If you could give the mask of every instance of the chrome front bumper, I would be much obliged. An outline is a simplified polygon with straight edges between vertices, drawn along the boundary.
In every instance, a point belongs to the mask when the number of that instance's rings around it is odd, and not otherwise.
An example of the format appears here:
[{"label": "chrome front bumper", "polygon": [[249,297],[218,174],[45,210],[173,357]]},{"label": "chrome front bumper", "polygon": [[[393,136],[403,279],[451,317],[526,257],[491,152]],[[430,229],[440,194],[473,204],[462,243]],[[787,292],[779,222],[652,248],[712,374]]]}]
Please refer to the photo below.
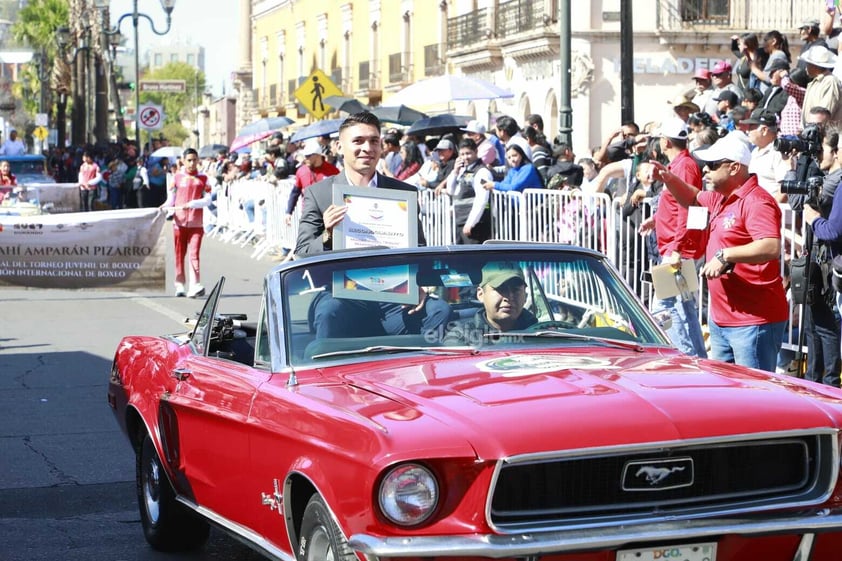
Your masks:
[{"label": "chrome front bumper", "polygon": [[759,518],[733,518],[693,520],[678,522],[600,528],[584,530],[542,532],[501,535],[394,537],[381,538],[364,534],[353,534],[349,541],[351,548],[364,554],[369,559],[382,559],[408,557],[430,557],[473,556],[493,558],[522,557],[606,549],[610,550],[636,543],[679,540],[710,539],[726,534],[736,534],[744,536],[779,534],[809,534],[809,540],[803,541],[794,560],[808,561],[810,553],[801,546],[812,543],[812,534],[836,530],[842,532],[842,511],[797,517]]}]

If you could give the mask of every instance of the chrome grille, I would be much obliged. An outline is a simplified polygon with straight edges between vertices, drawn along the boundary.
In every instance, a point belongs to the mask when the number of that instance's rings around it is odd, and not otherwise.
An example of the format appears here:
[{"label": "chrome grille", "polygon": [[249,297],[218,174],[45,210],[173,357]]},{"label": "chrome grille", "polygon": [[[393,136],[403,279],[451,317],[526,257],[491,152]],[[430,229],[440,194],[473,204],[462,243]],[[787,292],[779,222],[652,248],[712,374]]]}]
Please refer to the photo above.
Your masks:
[{"label": "chrome grille", "polygon": [[796,434],[752,440],[704,441],[645,448],[625,448],[610,452],[517,458],[499,464],[490,506],[490,522],[499,529],[513,531],[536,527],[607,524],[681,517],[698,517],[720,512],[747,512],[820,503],[829,495],[837,477],[838,452],[835,431],[821,434]]}]

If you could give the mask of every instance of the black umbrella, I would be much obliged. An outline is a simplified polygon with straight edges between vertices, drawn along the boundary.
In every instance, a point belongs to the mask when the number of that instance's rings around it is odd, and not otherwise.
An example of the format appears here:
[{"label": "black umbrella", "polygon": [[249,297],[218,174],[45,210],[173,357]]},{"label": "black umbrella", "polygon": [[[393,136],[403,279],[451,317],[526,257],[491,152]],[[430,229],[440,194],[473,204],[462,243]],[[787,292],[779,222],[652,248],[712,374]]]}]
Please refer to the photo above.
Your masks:
[{"label": "black umbrella", "polygon": [[238,136],[246,136],[252,134],[278,130],[286,127],[294,123],[294,120],[284,116],[278,116],[276,117],[271,117],[263,118],[248,125],[239,131]]},{"label": "black umbrella", "polygon": [[219,144],[210,144],[201,147],[198,151],[199,158],[207,158],[214,157],[220,153],[228,153],[228,146]]},{"label": "black umbrella", "polygon": [[364,111],[369,110],[368,106],[363,104],[358,100],[354,98],[342,96],[329,96],[324,98],[324,102],[336,110],[352,114]]},{"label": "black umbrella", "polygon": [[328,119],[326,120],[317,121],[298,130],[289,138],[291,142],[303,141],[309,138],[330,135],[338,131],[340,126],[346,119]]},{"label": "black umbrella", "polygon": [[428,117],[427,114],[404,105],[391,107],[381,106],[374,108],[370,111],[382,121],[392,123],[403,125],[410,125],[421,119]]},{"label": "black umbrella", "polygon": [[471,116],[448,114],[437,115],[420,119],[412,124],[412,126],[407,130],[407,134],[423,136],[437,136],[449,133],[456,133],[466,126],[468,121],[475,118]]}]

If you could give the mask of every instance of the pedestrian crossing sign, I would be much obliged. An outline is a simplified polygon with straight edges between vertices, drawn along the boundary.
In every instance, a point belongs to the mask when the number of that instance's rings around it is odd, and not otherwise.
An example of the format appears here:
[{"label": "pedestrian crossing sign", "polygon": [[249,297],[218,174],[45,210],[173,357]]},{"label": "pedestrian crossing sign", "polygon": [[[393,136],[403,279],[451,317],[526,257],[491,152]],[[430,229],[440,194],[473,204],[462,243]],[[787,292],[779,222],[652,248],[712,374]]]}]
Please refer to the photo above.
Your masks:
[{"label": "pedestrian crossing sign", "polygon": [[343,96],[342,92],[323,71],[316,69],[307,78],[294,92],[295,97],[304,107],[307,111],[313,115],[316,119],[320,119],[333,108],[324,102],[324,99],[330,96]]}]

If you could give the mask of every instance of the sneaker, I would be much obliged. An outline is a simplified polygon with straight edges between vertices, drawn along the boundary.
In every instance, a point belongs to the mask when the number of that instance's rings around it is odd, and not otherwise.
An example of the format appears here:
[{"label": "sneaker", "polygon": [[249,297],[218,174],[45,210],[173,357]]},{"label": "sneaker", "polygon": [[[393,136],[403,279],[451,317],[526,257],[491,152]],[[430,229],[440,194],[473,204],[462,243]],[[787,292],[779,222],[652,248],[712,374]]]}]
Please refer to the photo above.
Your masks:
[{"label": "sneaker", "polygon": [[178,297],[184,297],[186,293],[184,285],[181,283],[175,283],[175,296]]},{"label": "sneaker", "polygon": [[201,297],[205,295],[205,288],[201,284],[197,284],[192,286],[190,292],[187,296],[190,298],[196,298]]},{"label": "sneaker", "polygon": [[784,374],[790,376],[799,377],[800,370],[800,366],[799,361],[793,360],[784,367],[776,366],[776,374]]}]

